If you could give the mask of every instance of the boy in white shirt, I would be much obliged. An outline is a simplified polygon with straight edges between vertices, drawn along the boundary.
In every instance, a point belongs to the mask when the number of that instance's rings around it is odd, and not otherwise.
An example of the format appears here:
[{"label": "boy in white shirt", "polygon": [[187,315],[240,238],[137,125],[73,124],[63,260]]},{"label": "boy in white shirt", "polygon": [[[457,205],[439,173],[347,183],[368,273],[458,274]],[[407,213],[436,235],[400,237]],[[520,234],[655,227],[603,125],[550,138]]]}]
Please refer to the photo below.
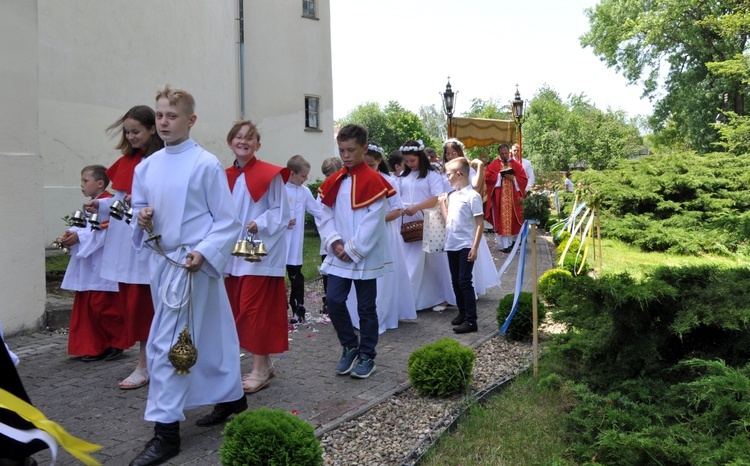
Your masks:
[{"label": "boy in white shirt", "polygon": [[305,322],[306,310],[304,306],[304,277],[302,273],[304,233],[304,217],[307,210],[316,220],[320,219],[321,210],[320,203],[314,199],[310,190],[302,184],[307,181],[311,166],[302,155],[294,155],[287,163],[287,168],[291,171],[286,187],[292,217],[285,233],[287,248],[286,270],[290,281],[289,305],[296,318],[292,319],[290,323]]},{"label": "boy in white shirt", "polygon": [[483,231],[483,206],[481,197],[473,188],[470,182],[468,159],[461,157],[450,161],[445,165],[446,175],[454,191],[448,194],[442,194],[439,198],[441,209],[446,222],[446,242],[445,249],[447,253],[453,288],[459,313],[452,321],[454,332],[460,334],[478,331],[477,320],[476,297],[472,281],[473,268]]}]

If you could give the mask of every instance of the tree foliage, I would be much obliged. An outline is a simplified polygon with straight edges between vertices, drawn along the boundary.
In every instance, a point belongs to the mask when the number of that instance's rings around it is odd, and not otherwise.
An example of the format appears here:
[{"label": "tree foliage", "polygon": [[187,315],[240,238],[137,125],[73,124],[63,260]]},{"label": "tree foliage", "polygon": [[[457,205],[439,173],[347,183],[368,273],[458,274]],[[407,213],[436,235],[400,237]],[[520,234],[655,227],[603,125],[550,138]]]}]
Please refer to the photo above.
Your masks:
[{"label": "tree foliage", "polygon": [[686,145],[700,151],[709,151],[717,138],[717,133],[712,124],[717,110],[722,108],[723,93],[728,93],[729,109],[740,115],[744,115],[744,100],[747,90],[738,77],[731,74],[716,75],[711,73],[708,64],[723,62],[745,52],[750,26],[747,21],[750,5],[746,0],[721,0],[710,2],[699,0],[602,0],[594,7],[586,10],[591,29],[581,37],[582,46],[588,47],[609,66],[620,72],[633,84],[642,83],[644,96],[656,101],[654,113],[649,122],[659,136],[654,140],[660,143]]},{"label": "tree foliage", "polygon": [[556,91],[545,84],[529,102],[523,127],[524,147],[524,156],[530,159],[533,165],[541,170],[566,170],[575,166],[603,169],[614,166],[619,160],[630,158],[639,153],[644,146],[636,123],[628,120],[623,111],[600,111],[581,94],[572,96],[565,103]]},{"label": "tree foliage", "polygon": [[408,139],[422,140],[426,146],[433,146],[441,141],[435,141],[427,131],[419,117],[414,113],[405,109],[396,101],[390,101],[384,108],[374,102],[369,102],[359,105],[343,118],[335,123],[340,125],[357,124],[367,128],[370,139],[377,142],[388,152],[399,148]]}]

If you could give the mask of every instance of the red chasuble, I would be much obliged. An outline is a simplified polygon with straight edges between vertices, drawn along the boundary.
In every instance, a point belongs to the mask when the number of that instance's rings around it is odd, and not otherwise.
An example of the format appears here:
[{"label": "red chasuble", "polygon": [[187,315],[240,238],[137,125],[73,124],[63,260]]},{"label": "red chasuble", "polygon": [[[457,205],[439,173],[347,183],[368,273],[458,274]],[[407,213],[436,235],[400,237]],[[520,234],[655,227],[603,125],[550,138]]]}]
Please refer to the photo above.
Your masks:
[{"label": "red chasuble", "polygon": [[125,191],[127,195],[131,194],[134,172],[135,168],[143,159],[143,152],[140,150],[131,156],[124,155],[108,168],[105,173],[110,180],[113,189],[121,191]]},{"label": "red chasuble", "polygon": [[254,157],[244,165],[241,169],[234,164],[226,170],[230,191],[233,191],[234,187],[239,176],[244,173],[247,188],[254,202],[258,202],[268,189],[273,178],[277,174],[281,174],[284,184],[288,181],[291,172],[288,168],[275,165],[265,162]]},{"label": "red chasuble", "polygon": [[523,223],[522,201],[525,196],[528,179],[521,163],[511,158],[508,162],[508,166],[514,170],[514,175],[520,191],[515,188],[512,179],[503,178],[500,186],[496,186],[497,181],[500,171],[505,168],[501,159],[496,159],[488,165],[485,174],[486,189],[489,194],[485,209],[485,220],[492,224],[497,234],[502,235],[514,235],[518,234]]},{"label": "red chasuble", "polygon": [[326,179],[318,190],[320,196],[321,202],[329,207],[333,206],[342,180],[348,175],[352,176],[351,207],[354,210],[366,207],[383,197],[390,197],[396,194],[395,189],[382,177],[380,173],[372,169],[363,162],[358,165],[350,169],[345,167],[335,173]]}]

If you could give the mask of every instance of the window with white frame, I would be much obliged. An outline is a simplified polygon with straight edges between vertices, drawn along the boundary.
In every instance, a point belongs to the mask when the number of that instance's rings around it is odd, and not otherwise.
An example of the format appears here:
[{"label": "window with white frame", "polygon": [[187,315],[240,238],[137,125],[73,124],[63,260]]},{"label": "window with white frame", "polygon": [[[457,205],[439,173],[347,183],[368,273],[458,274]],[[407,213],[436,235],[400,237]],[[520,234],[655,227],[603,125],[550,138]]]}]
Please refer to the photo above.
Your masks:
[{"label": "window with white frame", "polygon": [[311,96],[305,96],[305,128],[307,129],[320,130],[319,119],[319,97]]},{"label": "window with white frame", "polygon": [[303,17],[317,18],[316,9],[316,4],[315,0],[302,0],[303,4]]}]

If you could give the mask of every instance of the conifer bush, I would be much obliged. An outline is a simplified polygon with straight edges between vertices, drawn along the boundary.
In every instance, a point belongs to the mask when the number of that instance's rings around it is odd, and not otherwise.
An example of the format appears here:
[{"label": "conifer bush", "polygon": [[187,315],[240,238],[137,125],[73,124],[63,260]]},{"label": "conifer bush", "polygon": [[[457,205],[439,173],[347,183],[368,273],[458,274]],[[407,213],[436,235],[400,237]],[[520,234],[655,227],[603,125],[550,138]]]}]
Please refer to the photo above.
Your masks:
[{"label": "conifer bush", "polygon": [[538,287],[538,294],[545,302],[552,305],[556,305],[559,297],[566,293],[570,286],[573,276],[570,271],[558,268],[548,270],[539,278]]},{"label": "conifer bush", "polygon": [[318,466],[323,464],[323,451],[319,441],[315,436],[313,426],[294,415],[281,410],[272,410],[262,408],[257,410],[244,412],[236,416],[226,426],[223,432],[224,440],[220,448],[221,464],[225,466],[263,466],[267,465],[286,466]]},{"label": "conifer bush", "polygon": [[[533,298],[531,293],[527,292],[521,292],[519,296],[516,312],[507,329],[506,333],[506,337],[511,340],[518,341],[526,341],[531,340],[533,331]],[[514,294],[509,294],[500,300],[497,309],[497,320],[499,327],[502,327],[511,310],[514,297]],[[537,310],[538,314],[538,324],[542,322],[546,315],[546,310],[538,300]]]},{"label": "conifer bush", "polygon": [[471,384],[473,367],[476,356],[473,350],[450,338],[443,338],[431,344],[425,345],[413,352],[408,359],[408,376],[411,383],[421,396],[447,397],[466,390]]}]

